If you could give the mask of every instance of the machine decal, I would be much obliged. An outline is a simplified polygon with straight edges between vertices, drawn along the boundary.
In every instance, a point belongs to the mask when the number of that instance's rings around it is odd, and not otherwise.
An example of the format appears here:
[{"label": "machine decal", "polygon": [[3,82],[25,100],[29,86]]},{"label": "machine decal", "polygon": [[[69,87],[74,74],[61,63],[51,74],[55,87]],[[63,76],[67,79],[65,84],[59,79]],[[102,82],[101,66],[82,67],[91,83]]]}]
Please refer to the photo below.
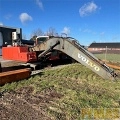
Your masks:
[{"label": "machine decal", "polygon": [[96,70],[94,71],[99,71],[100,69],[100,68],[90,61],[86,58],[80,54],[78,52],[78,58],[79,58],[84,62],[91,67],[92,67]]}]

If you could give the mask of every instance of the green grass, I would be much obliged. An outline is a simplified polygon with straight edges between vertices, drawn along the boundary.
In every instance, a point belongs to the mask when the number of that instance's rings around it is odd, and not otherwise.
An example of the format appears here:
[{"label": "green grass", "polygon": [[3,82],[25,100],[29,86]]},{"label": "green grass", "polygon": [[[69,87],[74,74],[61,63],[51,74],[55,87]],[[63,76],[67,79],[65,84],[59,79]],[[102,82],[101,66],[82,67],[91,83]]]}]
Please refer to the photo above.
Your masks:
[{"label": "green grass", "polygon": [[65,120],[70,120],[81,119],[80,117],[80,113],[82,108],[86,108],[86,110],[89,108],[119,108],[120,106],[118,102],[120,99],[120,82],[119,80],[115,82],[103,79],[82,65],[77,63],[69,65],[68,65],[62,68],[52,69],[50,71],[50,69],[42,71],[42,75],[41,73],[28,79],[13,83],[4,85],[5,86],[0,87],[0,91],[2,91],[6,89],[9,91],[14,90],[16,90],[22,87],[29,86],[33,86],[34,90],[34,94],[35,93],[39,92],[41,94],[48,90],[53,90],[57,93],[61,95],[61,97],[57,98],[52,102],[47,105],[47,112],[56,119]]},{"label": "green grass", "polygon": [[120,64],[120,54],[105,54],[107,55],[103,54],[93,54],[100,59],[109,61],[114,62],[119,62]]}]

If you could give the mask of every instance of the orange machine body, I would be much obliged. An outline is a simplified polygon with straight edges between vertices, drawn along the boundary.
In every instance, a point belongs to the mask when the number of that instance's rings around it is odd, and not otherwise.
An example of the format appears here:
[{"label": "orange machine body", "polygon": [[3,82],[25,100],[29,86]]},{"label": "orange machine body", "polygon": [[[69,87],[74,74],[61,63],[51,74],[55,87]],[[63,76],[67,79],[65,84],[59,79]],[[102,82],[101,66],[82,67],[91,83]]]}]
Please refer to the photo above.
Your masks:
[{"label": "orange machine body", "polygon": [[28,47],[26,46],[21,46],[15,47],[12,46],[8,47],[3,47],[2,50],[2,55],[3,59],[11,60],[15,60],[19,61],[28,62],[37,61],[37,59],[36,52],[30,52],[28,51]]}]

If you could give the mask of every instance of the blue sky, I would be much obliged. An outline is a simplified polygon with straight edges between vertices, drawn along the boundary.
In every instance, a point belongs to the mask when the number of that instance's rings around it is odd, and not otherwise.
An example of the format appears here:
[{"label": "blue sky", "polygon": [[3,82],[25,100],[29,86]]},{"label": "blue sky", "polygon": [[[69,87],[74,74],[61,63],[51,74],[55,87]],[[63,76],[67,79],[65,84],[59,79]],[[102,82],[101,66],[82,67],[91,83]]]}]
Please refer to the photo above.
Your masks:
[{"label": "blue sky", "polygon": [[120,42],[120,0],[0,0],[0,25],[2,25],[21,28],[24,35],[26,35],[28,39],[29,39],[32,32],[33,31],[39,28],[44,32],[45,32],[51,27],[55,28],[56,32],[60,34],[64,32],[68,34],[68,36],[74,37],[78,40],[80,44],[84,45],[88,45],[94,41],[99,42]]}]

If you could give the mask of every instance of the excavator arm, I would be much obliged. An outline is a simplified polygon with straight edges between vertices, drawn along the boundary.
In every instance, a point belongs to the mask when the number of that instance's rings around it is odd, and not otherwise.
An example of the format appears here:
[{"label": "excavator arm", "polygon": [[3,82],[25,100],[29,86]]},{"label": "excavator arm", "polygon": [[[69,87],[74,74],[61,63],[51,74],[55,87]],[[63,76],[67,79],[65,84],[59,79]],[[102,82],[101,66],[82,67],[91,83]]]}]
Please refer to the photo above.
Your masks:
[{"label": "excavator arm", "polygon": [[66,54],[77,61],[78,62],[90,69],[94,72],[100,76],[105,79],[109,79],[114,80],[117,76],[117,74],[110,68],[105,64],[103,63],[97,58],[92,54],[89,52],[77,42],[76,41],[75,39],[68,37],[64,38],[60,37],[56,37],[52,38],[48,40],[47,40],[39,45],[34,47],[34,51],[38,51],[43,50],[45,51],[38,56],[39,58],[46,55],[51,49],[57,50],[62,52]]}]

